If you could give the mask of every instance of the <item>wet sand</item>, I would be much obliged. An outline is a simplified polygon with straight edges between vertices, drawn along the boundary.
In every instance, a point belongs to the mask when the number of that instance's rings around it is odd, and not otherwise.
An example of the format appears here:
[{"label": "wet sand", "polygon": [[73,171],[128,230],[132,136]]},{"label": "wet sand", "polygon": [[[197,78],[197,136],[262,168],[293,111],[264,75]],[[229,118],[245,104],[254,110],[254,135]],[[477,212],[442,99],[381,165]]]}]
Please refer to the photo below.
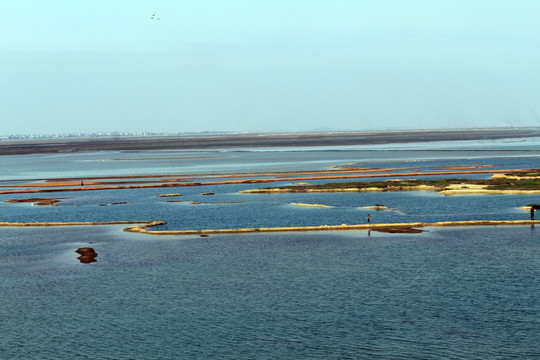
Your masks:
[{"label": "wet sand", "polygon": [[156,235],[200,235],[223,234],[256,233],[291,232],[324,231],[364,230],[379,231],[393,233],[419,233],[418,228],[435,227],[483,226],[518,226],[539,224],[540,221],[523,220],[491,221],[476,220],[474,221],[452,221],[429,223],[424,223],[420,222],[414,223],[369,224],[352,224],[311,226],[293,227],[255,228],[217,229],[191,230],[168,231],[150,230],[147,229],[160,224],[145,224],[126,228],[124,231]]},{"label": "wet sand", "polygon": [[334,206],[327,205],[321,204],[317,204],[299,203],[292,203],[289,205],[304,207],[309,207],[326,208],[333,208]]},{"label": "wet sand", "polygon": [[185,134],[154,136],[142,136],[78,137],[31,139],[4,139],[0,141],[0,155],[13,155],[47,153],[103,151],[112,150],[136,151],[147,150],[202,149],[242,147],[277,147],[336,146],[421,142],[479,140],[533,137],[540,136],[540,128],[496,128],[435,130],[360,131],[332,132],[280,133],[240,134],[211,134],[193,135]]},{"label": "wet sand", "polygon": [[540,224],[540,220],[524,220],[492,221],[474,220],[472,221],[450,221],[430,223],[417,222],[413,223],[362,224],[353,224],[289,227],[255,228],[215,229],[191,230],[175,230],[171,231],[147,230],[150,228],[166,224],[166,221],[127,221],[105,222],[72,222],[68,223],[54,222],[28,223],[18,223],[0,222],[0,227],[19,227],[76,226],[99,225],[135,225],[124,228],[124,231],[129,232],[153,235],[166,235],[170,236],[179,235],[196,235],[203,236],[221,234],[271,233],[282,232],[341,231],[357,230],[376,231],[390,233],[418,233],[423,231],[420,229],[431,227],[453,227],[476,226],[519,226]]},{"label": "wet sand", "polygon": [[162,221],[111,221],[109,222],[0,222],[0,227],[45,227],[68,226],[78,226],[101,225],[123,225],[144,224],[153,226],[166,224]]},{"label": "wet sand", "polygon": [[53,206],[57,206],[57,204],[61,201],[60,199],[36,198],[31,198],[29,199],[16,199],[4,200],[4,202],[11,203],[30,203],[33,205],[46,206],[48,205]]}]

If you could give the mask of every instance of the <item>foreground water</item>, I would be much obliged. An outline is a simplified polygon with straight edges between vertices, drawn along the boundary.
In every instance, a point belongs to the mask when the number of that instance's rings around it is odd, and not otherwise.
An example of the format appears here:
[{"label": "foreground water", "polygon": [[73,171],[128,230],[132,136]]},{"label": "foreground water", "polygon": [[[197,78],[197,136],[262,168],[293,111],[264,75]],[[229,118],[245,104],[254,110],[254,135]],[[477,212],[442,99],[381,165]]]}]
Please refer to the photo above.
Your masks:
[{"label": "foreground water", "polygon": [[[91,227],[27,228],[0,227],[0,313],[1,317],[0,358],[12,359],[257,358],[364,358],[531,359],[540,357],[540,277],[540,233],[533,226],[431,229],[421,234],[386,234],[362,231],[211,236],[207,237],[155,236],[125,233],[121,226],[95,226]],[[254,184],[180,188],[182,202],[171,202],[157,197],[163,189],[142,189],[77,192],[38,196],[60,198],[59,207],[6,203],[2,200],[29,198],[29,195],[0,194],[0,221],[64,221],[167,220],[163,229],[188,229],[352,224],[364,222],[368,211],[375,223],[459,220],[501,220],[528,219],[528,212],[517,207],[540,202],[540,196],[514,195],[446,197],[428,192],[389,193],[248,195],[237,191],[259,186]],[[0,157],[0,185],[59,177],[199,173],[253,171],[311,170],[352,163],[368,167],[428,167],[483,164],[497,169],[538,168],[539,139],[509,141],[389,145],[366,148],[264,149],[225,149],[220,151],[100,153]],[[82,265],[75,250],[90,246],[98,253],[97,262]],[[325,204],[333,208],[309,208],[290,205],[295,202]],[[395,211],[375,212],[362,208],[380,203]],[[206,197],[201,192],[216,192]]]},{"label": "foreground water", "polygon": [[[199,237],[152,237],[123,233],[119,227],[27,229],[0,228],[1,271],[2,275],[0,305],[3,335],[0,339],[0,359],[62,359],[85,358],[101,359],[244,358],[272,359],[279,358],[363,358],[530,359],[540,357],[540,323],[540,232],[528,227],[433,229],[426,233],[410,235],[352,231],[309,234],[270,234]],[[75,250],[82,246],[93,246],[98,254],[98,262],[90,265],[79,264]]]}]

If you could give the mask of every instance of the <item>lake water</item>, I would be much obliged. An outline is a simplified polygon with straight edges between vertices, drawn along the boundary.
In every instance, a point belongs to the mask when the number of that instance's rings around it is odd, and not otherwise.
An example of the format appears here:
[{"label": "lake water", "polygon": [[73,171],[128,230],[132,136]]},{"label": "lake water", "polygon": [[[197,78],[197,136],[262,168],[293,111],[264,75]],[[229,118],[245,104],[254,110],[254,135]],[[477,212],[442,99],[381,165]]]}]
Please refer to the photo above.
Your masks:
[{"label": "lake water", "polygon": [[[205,236],[154,236],[125,233],[122,226],[87,227],[23,228],[0,227],[0,310],[1,316],[0,359],[162,359],[183,358],[274,359],[278,358],[427,359],[532,359],[540,357],[540,228],[526,226],[455,228],[429,228],[421,234],[386,234],[362,231]],[[178,188],[185,202],[170,202],[158,197],[163,188],[63,193],[39,197],[63,198],[58,207],[6,203],[2,200],[29,197],[22,195],[0,195],[0,221],[70,221],[165,220],[168,224],[160,229],[186,229],[349,224],[364,223],[368,211],[361,207],[382,203],[397,211],[370,212],[373,222],[528,219],[528,213],[516,207],[540,202],[539,196],[515,195],[446,197],[427,192],[335,194],[238,194],[239,190],[261,186],[253,184]],[[132,175],[311,170],[358,162],[363,167],[431,167],[461,164],[487,164],[501,169],[538,167],[539,139],[506,141],[388,145],[373,147],[270,149],[225,149],[218,151],[118,152],[0,157],[0,185],[15,183],[22,179]],[[75,249],[92,246],[98,254],[96,263],[81,264]],[[291,202],[326,204],[333,208],[292,207]],[[215,192],[215,196],[200,196],[200,192]]]}]

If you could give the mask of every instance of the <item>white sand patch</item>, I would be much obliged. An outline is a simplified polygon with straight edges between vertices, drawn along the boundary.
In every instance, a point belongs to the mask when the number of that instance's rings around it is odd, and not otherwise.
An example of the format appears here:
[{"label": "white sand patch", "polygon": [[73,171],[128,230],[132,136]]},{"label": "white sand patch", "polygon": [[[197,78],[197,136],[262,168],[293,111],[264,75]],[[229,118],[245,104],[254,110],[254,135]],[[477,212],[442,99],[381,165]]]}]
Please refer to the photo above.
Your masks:
[{"label": "white sand patch", "polygon": [[333,206],[319,204],[315,204],[297,203],[291,203],[291,205],[297,206],[312,207],[329,208],[333,208]]}]

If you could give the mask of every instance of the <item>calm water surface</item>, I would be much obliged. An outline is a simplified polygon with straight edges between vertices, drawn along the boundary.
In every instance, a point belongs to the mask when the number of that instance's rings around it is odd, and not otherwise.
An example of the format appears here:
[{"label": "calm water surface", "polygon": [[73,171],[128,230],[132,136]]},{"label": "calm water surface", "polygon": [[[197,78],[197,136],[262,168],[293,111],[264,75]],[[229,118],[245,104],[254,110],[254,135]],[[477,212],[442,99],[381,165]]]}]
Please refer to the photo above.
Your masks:
[{"label": "calm water surface", "polygon": [[[160,359],[187,358],[270,359],[327,358],[392,359],[534,359],[540,357],[540,227],[431,228],[420,234],[385,234],[363,231],[212,236],[208,237],[152,236],[125,233],[120,226],[43,228],[0,228],[0,312],[1,316],[0,359]],[[446,197],[428,192],[344,194],[242,194],[238,191],[259,186],[246,184],[179,188],[182,202],[168,202],[161,189],[94,191],[42,195],[63,200],[55,207],[5,203],[7,199],[28,198],[24,195],[0,195],[0,221],[66,221],[165,220],[168,224],[161,229],[188,229],[351,224],[364,223],[368,212],[375,223],[424,221],[528,219],[528,212],[517,207],[540,202],[540,196],[515,195]],[[431,167],[455,165],[487,164],[497,168],[538,168],[539,139],[504,141],[383,145],[373,147],[266,149],[225,149],[218,151],[115,152],[0,157],[0,186],[26,179],[102,176],[304,170],[314,170],[354,163],[361,167]],[[75,250],[90,246],[98,253],[97,262],[82,265]],[[395,210],[375,213],[362,207],[383,204]],[[325,204],[333,208],[293,207],[294,202]],[[201,192],[215,192],[214,196],[202,196]]]},{"label": "calm water surface", "polygon": [[[90,358],[94,359],[173,358],[363,358],[531,359],[540,357],[540,234],[538,229],[522,227],[432,229],[426,233],[410,235],[370,233],[357,231],[307,234],[296,233],[194,237],[152,237],[123,233],[121,227],[27,229],[0,228],[0,268],[2,272],[0,307],[3,335],[0,339],[0,357],[14,359],[59,359]],[[98,262],[91,264],[79,264],[75,250],[82,246],[92,246],[98,254]]]},{"label": "calm water surface", "polygon": [[[447,164],[466,162],[477,164],[479,159],[490,159],[491,163],[508,168],[519,168],[533,160],[537,162],[540,155],[540,138],[497,140],[493,141],[474,141],[371,145],[339,147],[262,148],[177,151],[161,151],[68,153],[44,155],[0,156],[0,181],[8,181],[20,179],[31,179],[129,175],[202,173],[312,170],[325,169],[329,166],[357,163],[366,164],[371,167],[388,167],[388,163],[417,165],[430,164],[434,161],[442,161]],[[523,163],[522,158],[528,159]]]}]

